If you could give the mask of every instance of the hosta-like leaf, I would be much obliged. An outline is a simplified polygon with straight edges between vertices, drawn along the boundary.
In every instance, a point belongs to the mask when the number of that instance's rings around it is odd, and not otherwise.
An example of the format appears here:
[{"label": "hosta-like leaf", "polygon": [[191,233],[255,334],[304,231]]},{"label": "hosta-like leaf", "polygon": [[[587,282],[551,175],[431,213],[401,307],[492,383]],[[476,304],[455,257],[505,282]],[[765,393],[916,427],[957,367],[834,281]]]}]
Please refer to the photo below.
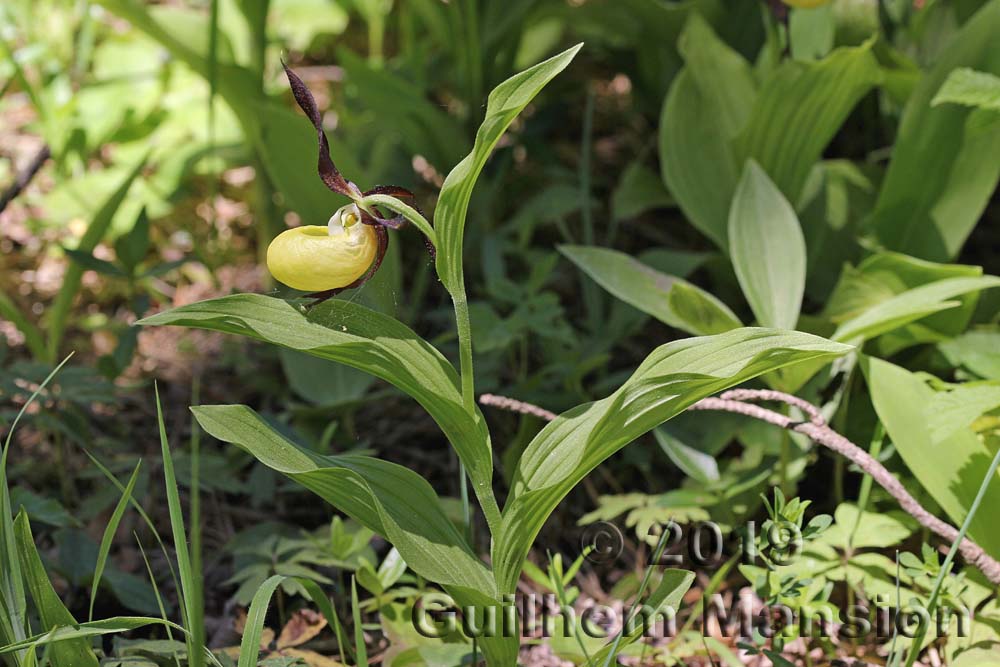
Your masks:
[{"label": "hosta-like leaf", "polygon": [[[904,462],[920,483],[948,515],[955,525],[961,525],[991,464],[992,452],[968,427],[956,421],[954,429],[944,429],[937,425],[938,432],[952,431],[940,441],[933,441],[931,411],[936,394],[920,377],[894,364],[872,357],[863,357],[861,365],[865,375],[876,411]],[[1000,557],[1000,533],[995,528],[995,518],[987,513],[976,513],[968,534],[994,557]],[[984,501],[987,507],[1000,507],[1000,485],[992,484]]]},{"label": "hosta-like leaf", "polygon": [[492,488],[492,457],[488,431],[481,414],[470,415],[462,405],[458,376],[453,367],[436,349],[397,320],[347,301],[329,300],[306,312],[280,299],[254,294],[242,294],[204,301],[152,316],[141,321],[143,325],[178,325],[239,334],[352,366],[389,382],[416,399],[436,421],[454,447],[469,473],[476,495],[484,505],[494,503]]},{"label": "hosta-like leaf", "polygon": [[933,99],[952,72],[960,67],[968,67],[994,74],[1000,74],[1000,60],[996,55],[996,42],[1000,29],[1000,0],[990,0],[952,38],[910,97],[903,114],[892,156],[871,222],[880,241],[888,248],[935,261],[946,261],[955,257],[978,220],[996,186],[1000,168],[996,155],[1000,149],[1000,113],[950,104],[932,105]]},{"label": "hosta-like leaf", "polygon": [[712,295],[680,278],[662,273],[619,251],[596,247],[563,245],[559,250],[606,290],[623,301],[669,325],[695,335],[708,335],[723,332],[741,326],[740,321],[727,306]]},{"label": "hosta-like leaf", "polygon": [[806,270],[806,247],[800,224],[792,207],[761,167],[751,160],[746,165],[732,202],[728,224],[730,253],[739,284],[761,326],[794,329],[797,322],[805,286]]},{"label": "hosta-like leaf", "polygon": [[675,79],[664,101],[659,128],[659,148],[662,178],[690,222],[723,249],[728,248],[726,228],[730,201],[739,177],[739,170],[731,143],[745,123],[756,98],[754,79],[749,63],[716,36],[702,18],[693,15],[685,28],[681,41],[681,52],[687,64]]},{"label": "hosta-like leaf", "polygon": [[853,342],[859,340],[870,339],[940,311],[960,306],[961,302],[955,299],[960,296],[992,287],[1000,286],[1000,277],[992,276],[981,276],[977,277],[961,277],[944,279],[905,291],[870,308],[840,325],[833,336],[835,340]]},{"label": "hosta-like leaf", "polygon": [[977,384],[959,386],[949,391],[937,392],[928,412],[928,419],[931,439],[935,442],[943,441],[957,430],[969,428],[982,414],[1000,407],[1000,384]]},{"label": "hosta-like leaf", "polygon": [[270,427],[256,412],[244,405],[216,405],[191,408],[200,426],[213,437],[236,445],[250,453],[265,465],[298,482],[359,522],[387,538],[399,551],[409,566],[422,576],[439,583],[492,590],[492,580],[487,569],[475,556],[456,527],[443,512],[437,495],[425,479],[403,466],[365,456],[322,456],[296,445]]},{"label": "hosta-like leaf", "polygon": [[1000,77],[990,73],[977,71],[966,67],[953,70],[931,102],[931,106],[937,106],[941,104],[957,104],[970,107],[1000,111]]},{"label": "hosta-like leaf", "polygon": [[504,511],[501,530],[494,540],[493,561],[501,593],[513,591],[524,560],[535,537],[561,499],[595,467],[630,442],[679,413],[697,400],[762,374],[794,363],[842,355],[852,348],[804,333],[755,328],[745,328],[714,336],[676,341],[657,348],[622,387],[604,399],[579,406],[561,415],[542,430],[527,447],[519,462],[510,497]]},{"label": "hosta-like leaf", "polygon": [[880,69],[872,51],[871,42],[861,46],[838,49],[819,62],[803,63],[789,60],[782,63],[762,85],[750,118],[737,140],[735,153],[738,165],[751,158],[758,162],[790,202],[798,202],[811,169],[856,104],[880,79]]},{"label": "hosta-like leaf", "polygon": [[438,274],[446,289],[454,295],[463,289],[462,246],[466,214],[475,183],[491,152],[512,121],[545,85],[568,65],[583,45],[579,44],[508,79],[495,88],[489,95],[485,117],[477,133],[472,151],[448,175],[442,187],[434,215],[434,224],[439,240],[436,261]]}]

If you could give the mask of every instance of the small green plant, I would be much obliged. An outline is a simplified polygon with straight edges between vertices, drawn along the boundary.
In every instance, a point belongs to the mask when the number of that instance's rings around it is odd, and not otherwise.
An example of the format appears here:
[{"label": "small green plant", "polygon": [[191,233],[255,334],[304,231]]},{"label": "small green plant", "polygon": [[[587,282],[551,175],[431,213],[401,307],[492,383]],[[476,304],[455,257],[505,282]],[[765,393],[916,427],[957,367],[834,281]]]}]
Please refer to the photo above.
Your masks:
[{"label": "small green plant", "polygon": [[[303,484],[339,509],[392,542],[412,571],[442,586],[461,606],[502,607],[502,597],[513,592],[533,540],[562,498],[603,460],[699,399],[759,375],[798,363],[833,359],[851,348],[813,335],[772,329],[737,329],[721,335],[675,342],[659,347],[619,389],[606,398],[568,410],[534,438],[518,461],[506,506],[500,511],[493,486],[493,458],[489,432],[476,404],[469,311],[465,290],[462,251],[465,220],[475,182],[491,151],[514,118],[552,77],[568,65],[580,47],[576,47],[508,79],[493,91],[472,152],[446,177],[436,205],[433,226],[414,208],[389,195],[363,194],[341,177],[327,154],[325,137],[320,129],[320,173],[332,188],[350,196],[363,212],[362,223],[384,228],[386,219],[376,212],[385,207],[418,227],[436,249],[436,269],[442,284],[452,297],[459,345],[459,372],[443,355],[400,322],[349,301],[331,299],[310,307],[270,297],[244,294],[194,304],[144,319],[142,325],[178,325],[237,333],[353,366],[390,382],[420,403],[435,419],[462,461],[490,534],[492,567],[479,560],[466,538],[447,518],[432,487],[416,473],[394,464],[363,456],[320,456],[292,442],[266,424],[251,408],[238,405],[196,406],[192,411],[208,434],[246,449],[267,465]],[[514,665],[518,649],[517,637],[483,636],[478,642],[490,665]],[[659,599],[674,597],[691,583],[690,575],[664,578],[675,583],[675,590],[661,592]],[[619,637],[601,653],[609,657],[639,636]],[[297,90],[298,102],[313,116],[308,104]]]}]

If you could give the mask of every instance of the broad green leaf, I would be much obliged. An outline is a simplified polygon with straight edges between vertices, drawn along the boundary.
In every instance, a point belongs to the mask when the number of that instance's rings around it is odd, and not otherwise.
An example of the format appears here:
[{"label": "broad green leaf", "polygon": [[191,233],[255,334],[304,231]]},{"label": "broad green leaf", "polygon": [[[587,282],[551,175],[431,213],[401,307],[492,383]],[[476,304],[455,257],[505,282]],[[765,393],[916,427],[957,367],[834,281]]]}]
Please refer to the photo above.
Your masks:
[{"label": "broad green leaf", "polygon": [[405,467],[365,456],[321,456],[296,445],[275,431],[250,408],[240,405],[221,405],[192,407],[198,423],[207,433],[220,440],[234,444],[249,452],[265,465],[295,480],[362,524],[387,538],[398,550],[408,565],[417,573],[438,583],[476,588],[489,592],[494,588],[487,569],[475,556],[455,526],[442,510],[438,497],[427,481]]},{"label": "broad green leaf", "polygon": [[675,465],[691,478],[703,484],[708,484],[719,480],[719,472],[717,460],[710,455],[686,444],[663,429],[654,429],[654,434],[661,448]]},{"label": "broad green leaf", "polygon": [[977,71],[970,68],[964,67],[952,71],[931,102],[931,107],[943,104],[958,104],[963,106],[1000,111],[1000,77],[990,73]]},{"label": "broad green leaf", "polygon": [[733,199],[728,224],[730,254],[740,286],[761,326],[788,329],[794,329],[797,322],[804,292],[806,273],[806,246],[799,222],[792,207],[758,164],[751,160],[747,164]]},{"label": "broad green leaf", "polygon": [[314,405],[328,407],[350,403],[360,399],[376,380],[371,375],[335,362],[320,360],[303,353],[283,348],[280,352],[281,365],[290,388],[299,396]]},{"label": "broad green leaf", "polygon": [[[35,604],[43,628],[50,629],[58,627],[76,625],[76,621],[63,604],[50,582],[34,543],[27,515],[22,511],[17,517],[14,524],[20,568],[27,587]],[[52,663],[58,665],[71,665],[83,667],[97,667],[99,663],[88,640],[75,638],[53,644],[49,650]]]},{"label": "broad green leaf", "polygon": [[[893,252],[881,252],[866,258],[856,267],[845,266],[839,281],[823,312],[824,317],[839,325],[859,316],[888,300],[911,289],[926,286],[945,279],[982,276],[982,269],[978,266],[936,263]],[[876,356],[888,357],[905,348],[917,344],[938,342],[944,337],[957,335],[966,329],[979,299],[977,290],[955,297],[955,303],[940,312],[919,319],[890,332],[877,340]]]},{"label": "broad green leaf", "polygon": [[139,324],[185,326],[239,334],[348,365],[366,372],[389,382],[416,399],[436,421],[454,447],[469,473],[475,492],[482,503],[494,503],[492,492],[492,455],[488,432],[481,413],[469,414],[463,407],[457,373],[441,353],[397,320],[347,301],[330,300],[307,311],[282,300],[255,294],[242,294],[196,303],[144,319]]},{"label": "broad green leaf", "polygon": [[836,23],[832,3],[828,3],[816,7],[791,9],[788,19],[788,29],[791,55],[795,60],[808,61],[819,59],[827,55],[833,49],[836,29]]},{"label": "broad green leaf", "polygon": [[731,143],[745,124],[756,97],[754,79],[749,63],[716,36],[702,18],[693,15],[682,33],[681,50],[687,64],[675,78],[664,101],[659,123],[659,148],[662,178],[689,222],[723,249],[727,248],[727,219],[730,201],[739,177],[739,169]]},{"label": "broad green leaf", "polygon": [[[932,438],[930,412],[936,393],[918,376],[900,367],[873,357],[863,357],[861,366],[868,384],[875,410],[904,462],[920,483],[941,507],[956,525],[961,525],[989,468],[993,453],[969,428],[961,428],[936,443]],[[970,528],[970,536],[994,557],[1000,557],[1000,534],[995,529],[995,518],[985,513],[977,513]],[[988,492],[985,501],[987,507],[1000,507],[1000,485],[993,484]]]},{"label": "broad green leaf", "polygon": [[563,245],[558,249],[606,290],[623,301],[669,325],[695,335],[720,333],[741,326],[738,319],[727,306],[710,294],[680,278],[662,273],[619,251],[597,247]]},{"label": "broad green leaf", "polygon": [[960,429],[969,429],[982,414],[1000,407],[1000,384],[976,384],[967,386],[958,386],[950,390],[936,393],[928,411],[929,418],[930,436],[933,442],[941,442]]},{"label": "broad green leaf", "polygon": [[144,207],[136,219],[132,228],[128,233],[119,236],[114,245],[117,259],[127,269],[129,273],[133,273],[138,264],[144,259],[148,251],[150,242],[149,236],[150,222]]},{"label": "broad green leaf", "polygon": [[736,165],[751,158],[757,161],[789,201],[798,202],[811,169],[860,99],[880,81],[880,70],[870,42],[858,47],[839,48],[821,61],[804,63],[789,60],[782,63],[762,85],[749,120],[735,143]]},{"label": "broad green leaf", "polygon": [[489,95],[485,117],[477,133],[472,151],[448,175],[442,187],[434,215],[434,225],[439,239],[436,260],[438,274],[446,289],[454,295],[464,290],[462,250],[466,214],[475,183],[491,152],[512,121],[545,85],[568,65],[583,45],[579,44],[508,79],[495,88]]},{"label": "broad green leaf", "polygon": [[965,67],[1000,75],[1000,59],[997,55],[996,36],[1000,31],[1000,0],[990,0],[957,31],[941,52],[934,67],[925,74],[905,107],[889,167],[870,224],[885,247],[935,261],[946,261],[955,257],[978,220],[996,186],[1000,168],[996,155],[1000,150],[1000,113],[949,104],[932,105],[933,98],[954,70]]},{"label": "broad green leaf", "polygon": [[995,328],[975,329],[953,339],[940,343],[939,348],[951,364],[955,366],[960,366],[985,379],[1000,380],[1000,331]]},{"label": "broad green leaf", "polygon": [[817,542],[845,550],[849,546],[856,549],[873,548],[885,548],[897,545],[913,533],[912,519],[903,512],[878,512],[860,511],[854,504],[842,503],[835,509],[835,522],[817,538]]},{"label": "broad green leaf", "polygon": [[961,302],[954,299],[960,296],[992,287],[1000,286],[1000,277],[992,276],[950,278],[941,280],[905,291],[874,306],[841,324],[833,336],[834,341],[853,341],[873,338],[935,313],[960,306]]},{"label": "broad green leaf", "polygon": [[[365,526],[382,535],[396,548],[409,567],[422,576],[443,585],[460,604],[481,607],[499,607],[496,584],[489,570],[474,554],[454,524],[443,511],[438,496],[426,480],[405,467],[370,457],[352,455],[338,456],[321,456],[296,445],[275,431],[250,408],[239,405],[224,406],[201,406],[191,408],[201,427],[216,439],[232,443],[248,451],[264,464],[298,482]],[[494,664],[510,664],[496,661],[517,654],[516,637],[482,638],[482,647]]]},{"label": "broad green leaf", "polygon": [[710,337],[685,339],[666,344],[653,351],[624,385],[605,399],[575,407],[547,425],[527,447],[519,462],[499,533],[493,542],[493,562],[501,593],[513,591],[525,558],[535,537],[551,513],[566,494],[595,467],[630,442],[676,415],[698,400],[767,372],[795,363],[838,356],[853,348],[807,334],[756,328],[745,328]]}]

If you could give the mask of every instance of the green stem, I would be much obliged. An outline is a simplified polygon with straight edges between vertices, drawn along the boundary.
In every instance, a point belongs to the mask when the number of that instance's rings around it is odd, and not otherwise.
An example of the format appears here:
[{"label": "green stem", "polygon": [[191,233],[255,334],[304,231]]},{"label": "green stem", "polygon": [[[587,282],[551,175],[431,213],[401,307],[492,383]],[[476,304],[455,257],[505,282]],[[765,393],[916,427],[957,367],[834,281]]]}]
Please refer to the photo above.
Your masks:
[{"label": "green stem", "polygon": [[460,294],[453,295],[453,299],[459,343],[461,386],[463,405],[468,412],[474,413],[476,408],[475,403],[474,377],[471,330],[471,324],[467,300],[463,287]]},{"label": "green stem", "polygon": [[[471,416],[476,414],[472,345],[471,323],[464,285],[461,285],[453,297],[459,343],[461,386],[463,405]],[[484,488],[475,482],[474,489],[483,511],[491,534],[495,536],[500,527],[501,515],[492,488]],[[466,479],[466,472],[463,464],[461,471],[463,486]]]}]

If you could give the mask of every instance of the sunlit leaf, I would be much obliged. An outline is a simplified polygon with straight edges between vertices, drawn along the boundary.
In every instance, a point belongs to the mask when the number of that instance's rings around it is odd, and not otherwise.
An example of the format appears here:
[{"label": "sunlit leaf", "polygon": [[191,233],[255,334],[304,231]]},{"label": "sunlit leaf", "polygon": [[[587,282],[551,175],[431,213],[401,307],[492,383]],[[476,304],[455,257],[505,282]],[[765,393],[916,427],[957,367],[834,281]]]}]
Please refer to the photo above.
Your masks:
[{"label": "sunlit leaf", "polygon": [[282,300],[255,294],[242,294],[196,303],[144,319],[139,324],[185,326],[239,334],[341,363],[362,370],[391,383],[417,400],[437,422],[455,448],[469,473],[480,501],[489,502],[492,498],[492,456],[488,432],[481,414],[470,415],[463,407],[457,373],[441,353],[397,320],[347,301],[330,300],[307,311]]},{"label": "sunlit leaf", "polygon": [[621,252],[604,248],[584,246],[560,246],[559,250],[598,283],[618,298],[665,323],[695,335],[720,333],[741,326],[740,322],[728,307],[712,295],[680,278],[662,273]]},{"label": "sunlit leaf", "polygon": [[748,161],[732,202],[728,226],[730,253],[739,283],[759,323],[763,326],[788,329],[794,329],[798,318],[804,291],[806,272],[806,249],[801,227],[792,207],[763,170],[754,161]]},{"label": "sunlit leaf", "polygon": [[547,425],[530,443],[521,457],[503,517],[503,525],[493,544],[493,562],[501,592],[513,591],[525,557],[535,537],[561,499],[595,467],[633,440],[674,416],[699,399],[759,375],[795,363],[842,355],[852,348],[803,333],[751,328],[745,328],[710,337],[685,339],[663,345],[650,354],[631,378],[618,390],[606,398],[574,408]]},{"label": "sunlit leaf", "polygon": [[480,127],[472,151],[448,175],[442,187],[434,215],[434,225],[439,239],[436,260],[438,274],[446,289],[454,295],[463,288],[462,244],[467,210],[475,183],[493,149],[512,121],[546,84],[568,65],[583,45],[579,44],[499,84],[489,95],[485,117]]},{"label": "sunlit leaf", "polygon": [[[932,437],[930,409],[935,399],[935,392],[919,377],[903,368],[877,358],[863,357],[861,365],[870,390],[874,407],[887,432],[907,467],[956,525],[961,525],[991,462],[992,452],[971,430],[960,426],[942,440],[935,442]],[[995,518],[979,512],[974,518],[968,534],[994,557],[1000,557],[1000,534],[995,529]],[[988,507],[1000,507],[1000,485],[993,484],[990,488],[984,501]]]},{"label": "sunlit leaf", "polygon": [[1000,174],[1000,162],[995,158],[1000,150],[1000,113],[950,104],[932,105],[933,99],[954,70],[965,67],[1000,75],[1000,61],[995,56],[996,35],[1000,32],[1000,0],[990,0],[956,32],[941,52],[933,68],[925,74],[906,104],[889,166],[870,225],[887,248],[935,261],[948,261],[957,255],[994,191]]}]

